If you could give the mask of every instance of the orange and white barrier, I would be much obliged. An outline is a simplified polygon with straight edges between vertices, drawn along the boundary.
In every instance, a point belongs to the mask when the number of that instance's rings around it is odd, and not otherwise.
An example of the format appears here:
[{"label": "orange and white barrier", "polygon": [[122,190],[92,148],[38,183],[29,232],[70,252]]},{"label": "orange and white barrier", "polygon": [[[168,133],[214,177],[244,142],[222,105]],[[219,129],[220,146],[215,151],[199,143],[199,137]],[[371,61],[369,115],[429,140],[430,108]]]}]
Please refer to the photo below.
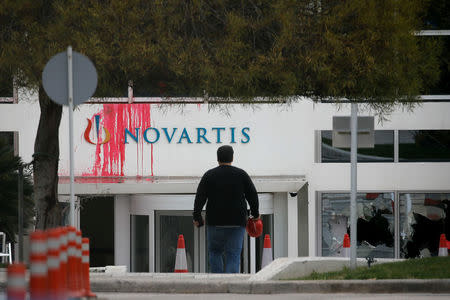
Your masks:
[{"label": "orange and white barrier", "polygon": [[343,246],[343,257],[347,257],[350,258],[350,239],[348,234],[347,233],[344,235]]},{"label": "orange and white barrier", "polygon": [[273,261],[272,251],[270,235],[268,234],[266,234],[264,238],[264,246],[262,254],[262,258],[261,269],[268,265],[269,264]]},{"label": "orange and white barrier", "polygon": [[178,241],[175,264],[175,268],[174,272],[177,273],[186,273],[188,272],[186,255],[185,246],[184,236],[180,233],[178,240]]},{"label": "orange and white barrier", "polygon": [[440,236],[439,249],[438,256],[448,256],[447,242],[445,234],[441,234]]},{"label": "orange and white barrier", "polygon": [[76,257],[77,281],[77,288],[79,295],[82,295],[84,290],[82,276],[82,238],[81,231],[77,230],[76,233]]},{"label": "orange and white barrier", "polygon": [[48,298],[47,295],[47,272],[47,236],[45,232],[38,230],[30,234],[31,249],[30,250],[30,281],[29,285],[30,293],[30,300],[43,300]]},{"label": "orange and white barrier", "polygon": [[90,262],[89,259],[90,254],[89,253],[89,239],[87,238],[82,238],[82,273],[83,277],[84,289],[83,296],[86,297],[96,297],[96,295],[92,293],[91,289],[90,288],[89,267]]},{"label": "orange and white barrier", "polygon": [[63,292],[62,288],[61,281],[60,258],[60,238],[61,232],[59,228],[55,228],[47,231],[47,265],[48,295],[48,299],[53,300],[60,300],[63,296]]},{"label": "orange and white barrier", "polygon": [[25,300],[26,298],[27,288],[26,284],[25,273],[26,269],[24,264],[20,263],[15,263],[9,265],[7,269],[7,300]]},{"label": "orange and white barrier", "polygon": [[67,291],[69,297],[79,297],[80,293],[78,289],[79,285],[78,280],[78,271],[77,264],[78,262],[77,257],[76,228],[71,226],[67,227],[68,232],[67,261]]},{"label": "orange and white barrier", "polygon": [[59,227],[60,233],[60,274],[61,274],[60,278],[60,282],[62,291],[62,295],[63,299],[67,299],[67,264],[68,258],[67,254],[68,244],[68,229],[65,227],[61,227],[60,229]]},{"label": "orange and white barrier", "polygon": [[[81,231],[77,231],[75,227],[62,227],[50,229],[46,231],[37,230],[30,235],[30,272],[29,291],[31,300],[63,300],[71,298],[92,297],[97,297],[92,292],[90,288],[89,271],[89,239],[83,238],[82,240]],[[26,299],[27,287],[25,276],[26,268],[24,264],[12,264],[8,266],[7,295],[7,300],[21,300]]]}]

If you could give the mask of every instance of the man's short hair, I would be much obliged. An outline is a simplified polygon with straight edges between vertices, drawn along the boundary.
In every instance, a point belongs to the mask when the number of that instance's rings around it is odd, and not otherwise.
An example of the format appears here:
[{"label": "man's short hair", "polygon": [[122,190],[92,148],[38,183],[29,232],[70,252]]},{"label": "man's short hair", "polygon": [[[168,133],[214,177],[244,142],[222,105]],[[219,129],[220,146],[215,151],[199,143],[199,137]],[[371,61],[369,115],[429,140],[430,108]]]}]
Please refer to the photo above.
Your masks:
[{"label": "man's short hair", "polygon": [[217,159],[219,163],[231,163],[233,160],[233,156],[234,152],[232,147],[228,145],[224,145],[224,146],[219,147],[217,151]]}]

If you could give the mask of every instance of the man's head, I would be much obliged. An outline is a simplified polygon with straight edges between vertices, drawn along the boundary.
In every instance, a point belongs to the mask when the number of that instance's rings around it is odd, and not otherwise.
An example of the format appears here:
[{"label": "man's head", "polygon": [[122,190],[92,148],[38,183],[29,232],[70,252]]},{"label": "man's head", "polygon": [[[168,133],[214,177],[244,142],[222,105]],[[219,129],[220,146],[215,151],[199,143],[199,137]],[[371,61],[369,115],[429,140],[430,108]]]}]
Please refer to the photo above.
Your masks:
[{"label": "man's head", "polygon": [[224,146],[219,147],[217,151],[217,159],[219,163],[219,164],[224,163],[231,163],[233,160],[233,154],[234,152],[232,147],[228,145],[224,145]]}]

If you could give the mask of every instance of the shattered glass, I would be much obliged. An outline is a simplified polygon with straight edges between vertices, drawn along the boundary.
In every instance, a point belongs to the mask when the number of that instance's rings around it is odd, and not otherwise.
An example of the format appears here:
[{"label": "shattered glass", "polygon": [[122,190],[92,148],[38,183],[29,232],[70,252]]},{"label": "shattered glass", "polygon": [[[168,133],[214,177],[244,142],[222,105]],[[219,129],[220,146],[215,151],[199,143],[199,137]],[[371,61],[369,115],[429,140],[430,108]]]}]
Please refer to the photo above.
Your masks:
[{"label": "shattered glass", "polygon": [[[357,242],[358,246],[357,251],[357,257],[361,257],[394,258],[394,193],[357,193]],[[344,256],[343,245],[344,233],[350,234],[350,193],[322,193],[322,256]]]},{"label": "shattered glass", "polygon": [[450,193],[401,193],[399,198],[400,200],[400,255],[404,258],[426,257],[435,256],[438,254],[440,234],[445,233],[447,240],[450,238]]}]

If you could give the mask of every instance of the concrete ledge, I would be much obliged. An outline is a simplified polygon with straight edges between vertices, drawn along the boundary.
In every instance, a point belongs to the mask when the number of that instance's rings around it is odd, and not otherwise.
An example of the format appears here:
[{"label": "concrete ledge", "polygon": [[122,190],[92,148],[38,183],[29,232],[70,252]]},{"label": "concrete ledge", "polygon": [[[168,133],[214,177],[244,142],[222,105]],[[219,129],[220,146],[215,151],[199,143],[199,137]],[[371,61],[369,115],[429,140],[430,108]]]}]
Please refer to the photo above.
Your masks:
[{"label": "concrete ledge", "polygon": [[[349,266],[349,259],[340,257],[299,257],[295,258],[279,258],[275,260],[260,271],[252,276],[249,280],[254,281],[280,280],[300,278],[301,277],[307,276],[314,272],[322,273],[323,272],[329,272],[342,270],[344,267]],[[385,263],[399,261],[398,259],[378,259],[377,257],[375,264]],[[367,266],[367,260],[358,257],[357,262],[357,266]]]},{"label": "concrete ledge", "polygon": [[238,281],[247,280],[252,276],[249,274],[222,274],[200,273],[90,273],[91,280],[101,279],[115,278],[119,280],[131,280],[135,278],[138,280],[142,279],[150,281],[154,280],[167,281],[205,280],[208,281]]},{"label": "concrete ledge", "polygon": [[104,280],[95,280],[91,282],[91,287],[94,292],[151,293],[181,293],[190,294],[213,293],[252,294],[273,294],[296,293],[354,293],[356,290],[359,293],[450,293],[450,279],[428,280],[355,280],[311,281],[275,281],[257,282],[243,281],[239,282],[219,281],[200,281],[196,280],[176,281],[160,281],[134,280],[114,279]]}]

